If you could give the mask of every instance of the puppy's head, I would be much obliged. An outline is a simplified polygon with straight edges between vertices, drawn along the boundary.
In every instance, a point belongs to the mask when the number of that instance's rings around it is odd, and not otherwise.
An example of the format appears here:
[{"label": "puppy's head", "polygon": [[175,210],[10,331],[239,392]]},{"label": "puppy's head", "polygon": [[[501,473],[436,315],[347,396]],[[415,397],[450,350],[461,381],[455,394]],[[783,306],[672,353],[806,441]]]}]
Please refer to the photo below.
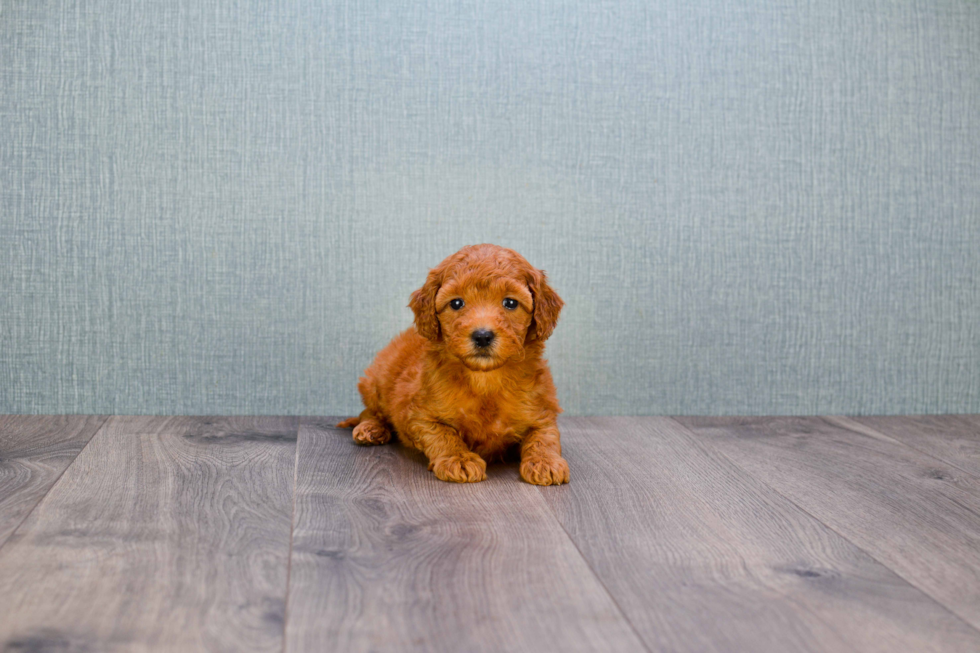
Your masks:
[{"label": "puppy's head", "polygon": [[500,367],[510,360],[523,360],[525,346],[533,342],[546,340],[554,330],[563,302],[547,282],[544,272],[533,267],[518,253],[510,249],[485,244],[466,247],[446,259],[430,272],[424,285],[413,293],[409,305],[415,314],[415,328],[422,336],[439,343],[472,370],[487,371]]}]

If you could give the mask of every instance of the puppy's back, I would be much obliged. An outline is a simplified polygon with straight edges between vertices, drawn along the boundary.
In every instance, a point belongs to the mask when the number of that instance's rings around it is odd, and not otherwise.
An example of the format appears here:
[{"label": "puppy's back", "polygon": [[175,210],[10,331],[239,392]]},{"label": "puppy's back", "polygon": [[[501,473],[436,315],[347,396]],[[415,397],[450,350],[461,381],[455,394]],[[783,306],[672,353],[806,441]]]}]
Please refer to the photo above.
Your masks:
[{"label": "puppy's back", "polygon": [[409,328],[398,335],[378,353],[359,381],[358,387],[366,408],[391,421],[398,411],[398,405],[409,399],[415,391],[428,341],[418,334],[414,328]]}]

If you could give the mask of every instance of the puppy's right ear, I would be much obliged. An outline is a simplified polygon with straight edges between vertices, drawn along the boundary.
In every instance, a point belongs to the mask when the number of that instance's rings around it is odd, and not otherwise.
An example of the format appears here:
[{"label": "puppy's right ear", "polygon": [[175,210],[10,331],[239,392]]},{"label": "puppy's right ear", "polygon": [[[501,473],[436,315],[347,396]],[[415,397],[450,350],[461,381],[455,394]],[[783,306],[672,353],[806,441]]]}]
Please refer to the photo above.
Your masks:
[{"label": "puppy's right ear", "polygon": [[438,268],[430,270],[425,284],[420,288],[412,293],[409,305],[415,315],[414,325],[418,333],[427,339],[435,341],[440,339],[441,332],[440,325],[436,313],[436,296],[441,285],[441,272]]}]

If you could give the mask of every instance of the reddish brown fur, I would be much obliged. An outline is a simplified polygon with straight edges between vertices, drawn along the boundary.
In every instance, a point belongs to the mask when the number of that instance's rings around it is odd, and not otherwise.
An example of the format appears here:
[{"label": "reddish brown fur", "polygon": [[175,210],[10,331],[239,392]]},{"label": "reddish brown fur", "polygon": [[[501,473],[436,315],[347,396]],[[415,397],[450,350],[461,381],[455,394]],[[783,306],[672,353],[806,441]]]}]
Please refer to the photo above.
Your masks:
[{"label": "reddish brown fur", "polygon": [[[429,458],[429,467],[440,480],[460,482],[483,481],[487,460],[501,458],[508,448],[520,446],[522,479],[541,485],[566,483],[569,477],[568,465],[562,457],[556,417],[561,411],[547,362],[542,358],[545,342],[555,327],[563,302],[548,284],[544,273],[530,266],[516,251],[492,245],[477,245],[464,248],[430,271],[425,284],[412,294],[410,305],[415,314],[415,326],[394,338],[377,356],[357,385],[366,408],[359,417],[342,421],[338,427],[355,427],[353,437],[360,444],[385,444],[394,432],[404,444],[422,451]],[[496,335],[489,353],[482,356],[470,337],[475,329],[491,329]],[[505,298],[517,299],[519,306],[511,311],[502,305]],[[448,304],[457,297],[466,303],[458,312]]]}]

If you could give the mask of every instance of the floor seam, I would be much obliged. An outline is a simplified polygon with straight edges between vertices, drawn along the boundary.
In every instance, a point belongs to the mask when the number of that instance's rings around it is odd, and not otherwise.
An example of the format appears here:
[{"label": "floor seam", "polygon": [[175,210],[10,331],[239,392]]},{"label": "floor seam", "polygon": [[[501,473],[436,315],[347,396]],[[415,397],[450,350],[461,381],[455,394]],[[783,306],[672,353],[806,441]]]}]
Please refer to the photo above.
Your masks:
[{"label": "floor seam", "polygon": [[291,582],[291,572],[293,552],[293,541],[295,529],[298,476],[300,433],[302,426],[302,417],[297,418],[296,435],[296,444],[294,458],[294,475],[292,491],[292,504],[290,524],[290,533],[287,562],[287,573],[283,614],[283,620],[282,643],[281,652],[285,653],[287,644],[286,632],[288,627],[289,607],[289,601]]},{"label": "floor seam", "polygon": [[549,502],[544,497],[545,488],[535,487],[536,492],[552,517],[580,557],[587,568],[612,602],[641,645],[647,653],[653,653],[651,649],[615,596],[608,587],[568,531]]},{"label": "floor seam", "polygon": [[[568,532],[564,525],[557,517],[550,505],[545,501],[542,495],[542,500],[545,504],[561,530],[572,545],[590,572],[610,599],[636,637],[639,642],[648,653],[652,653],[652,651],[614,595],[606,585],[591,564],[588,559]],[[544,491],[540,489],[537,489],[539,496]]]},{"label": "floor seam", "polygon": [[114,415],[106,415],[101,424],[97,427],[92,435],[84,444],[75,455],[70,462],[58,475],[44,493],[35,503],[19,522],[4,541],[0,543],[0,554],[2,554],[4,548],[14,537],[18,532],[22,526],[38,507],[47,497],[67,471],[89,445],[103,430],[108,421]]},{"label": "floor seam", "polygon": [[888,564],[812,513],[762,479],[753,474],[735,461],[717,447],[713,446],[707,439],[700,436],[693,430],[672,416],[667,416],[682,429],[712,450],[716,454],[759,483],[763,485],[826,528],[840,537],[922,594],[942,609],[964,624],[973,631],[980,634],[980,627],[974,625],[937,598]]},{"label": "floor seam", "polygon": [[[899,445],[904,446],[941,463],[950,466],[959,471],[964,473],[973,478],[980,479],[980,474],[963,468],[952,462],[934,454],[923,450],[895,436],[889,434],[878,428],[869,426],[852,417],[846,416],[834,416],[830,423],[853,432],[860,433],[846,424],[852,423],[875,433]],[[840,423],[838,420],[842,417],[845,423]]]}]

